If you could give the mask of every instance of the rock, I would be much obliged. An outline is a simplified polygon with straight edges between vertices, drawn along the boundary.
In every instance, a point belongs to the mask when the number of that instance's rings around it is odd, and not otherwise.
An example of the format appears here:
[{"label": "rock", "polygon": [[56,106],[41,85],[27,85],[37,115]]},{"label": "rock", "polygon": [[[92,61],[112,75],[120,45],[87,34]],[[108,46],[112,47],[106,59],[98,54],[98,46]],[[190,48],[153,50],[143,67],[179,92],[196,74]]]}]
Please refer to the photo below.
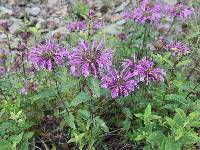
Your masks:
[{"label": "rock", "polygon": [[32,0],[30,1],[34,4],[40,4],[41,2],[41,0]]},{"label": "rock", "polygon": [[36,26],[38,29],[43,29],[47,28],[47,23],[44,19],[40,18],[38,18]]},{"label": "rock", "polygon": [[47,6],[51,8],[58,4],[59,0],[48,0]]},{"label": "rock", "polygon": [[61,27],[57,29],[53,31],[52,31],[46,35],[47,40],[49,38],[51,38],[55,36],[55,35],[59,33],[59,35],[60,33],[62,37],[65,37],[68,33],[67,29],[65,27]]},{"label": "rock", "polygon": [[116,22],[116,24],[120,26],[124,25],[126,22],[126,21],[127,20],[123,19]]},{"label": "rock", "polygon": [[5,14],[13,15],[13,11],[12,10],[5,7],[0,6],[0,11],[1,11]]},{"label": "rock", "polygon": [[29,8],[31,7],[29,7],[25,8],[25,10],[28,15],[35,16],[39,15],[40,11],[41,11],[40,7],[36,7],[38,6],[34,7]]},{"label": "rock", "polygon": [[162,0],[168,4],[173,5],[175,5],[177,2],[177,0]]},{"label": "rock", "polygon": [[12,34],[15,34],[23,25],[23,23],[20,19],[12,18],[13,24],[11,25],[9,29]]},{"label": "rock", "polygon": [[27,2],[27,0],[14,0],[14,4],[21,6],[25,6]]},{"label": "rock", "polygon": [[55,30],[58,26],[59,25],[55,22],[54,21],[51,17],[47,22],[47,25],[48,29],[53,30]]},{"label": "rock", "polygon": [[121,33],[122,28],[123,27],[116,24],[112,24],[107,26],[104,28],[104,29],[106,33],[117,35]]}]

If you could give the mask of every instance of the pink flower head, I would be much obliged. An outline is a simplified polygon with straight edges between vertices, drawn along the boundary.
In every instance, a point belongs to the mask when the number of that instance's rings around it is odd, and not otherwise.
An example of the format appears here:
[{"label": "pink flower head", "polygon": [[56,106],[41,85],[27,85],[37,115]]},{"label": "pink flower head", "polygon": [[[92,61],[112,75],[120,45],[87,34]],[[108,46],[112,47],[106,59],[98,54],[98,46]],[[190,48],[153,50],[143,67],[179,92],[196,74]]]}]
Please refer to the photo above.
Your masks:
[{"label": "pink flower head", "polygon": [[67,52],[65,48],[61,47],[61,45],[53,42],[49,40],[47,40],[46,43],[42,44],[38,44],[36,47],[32,48],[28,55],[28,58],[33,65],[38,69],[47,69],[48,71],[52,71],[53,67],[54,69],[55,65],[57,65],[61,64],[62,60],[67,56]]},{"label": "pink flower head", "polygon": [[85,77],[89,76],[90,74],[94,75],[95,78],[98,78],[97,77],[103,69],[109,69],[112,63],[112,49],[108,48],[109,49],[104,49],[104,47],[103,42],[98,43],[95,41],[91,42],[91,43],[81,40],[78,44],[78,46],[71,51],[68,56],[69,60],[69,67],[70,65],[72,75],[76,76],[80,76],[82,75]]},{"label": "pink flower head", "polygon": [[192,9],[189,7],[181,3],[178,3],[174,5],[170,5],[166,6],[166,11],[169,16],[173,18],[175,18],[175,17],[183,21],[187,19],[191,16],[192,12]]},{"label": "pink flower head", "polygon": [[148,86],[149,82],[154,81],[158,81],[163,82],[164,80],[163,78],[166,74],[164,69],[160,68],[156,68],[152,65],[154,65],[152,61],[149,60],[145,57],[143,57],[139,62],[139,63],[135,68],[134,75],[138,76],[140,81],[143,82],[145,82]]},{"label": "pink flower head", "polygon": [[190,49],[184,44],[180,42],[173,42],[169,44],[168,43],[167,48],[172,51],[172,54],[173,56],[178,55],[185,55],[189,53]]},{"label": "pink flower head", "polygon": [[138,81],[134,80],[134,74],[129,71],[129,68],[124,68],[120,71],[118,71],[114,69],[110,69],[108,73],[104,76],[102,77],[101,82],[101,86],[106,89],[110,89],[111,91],[111,97],[115,99],[116,98],[120,96],[128,96],[130,92],[134,91],[138,84]]},{"label": "pink flower head", "polygon": [[95,30],[93,31],[103,28],[103,22],[102,21],[98,19],[94,19],[92,23],[92,30]]},{"label": "pink flower head", "polygon": [[142,0],[139,5],[140,6],[138,6],[131,12],[127,12],[124,14],[124,18],[126,19],[135,21],[136,23],[143,24],[147,23],[147,22],[152,24],[157,23],[159,22],[162,16],[161,9],[160,5],[157,4],[149,0]]},{"label": "pink flower head", "polygon": [[85,31],[87,27],[87,25],[85,21],[76,21],[68,23],[66,27],[68,28],[66,29],[70,32],[79,31]]}]

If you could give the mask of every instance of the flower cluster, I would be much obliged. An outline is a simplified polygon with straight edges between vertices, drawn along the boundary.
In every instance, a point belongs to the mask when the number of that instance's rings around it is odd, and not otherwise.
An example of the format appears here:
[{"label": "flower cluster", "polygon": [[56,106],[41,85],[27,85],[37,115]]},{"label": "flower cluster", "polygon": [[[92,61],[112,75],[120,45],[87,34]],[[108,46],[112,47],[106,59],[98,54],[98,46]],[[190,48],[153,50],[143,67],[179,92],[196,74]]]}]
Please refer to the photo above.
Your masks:
[{"label": "flower cluster", "polygon": [[166,6],[166,11],[167,13],[170,17],[175,18],[175,17],[183,21],[187,19],[191,16],[192,12],[192,9],[187,6],[185,6],[185,5],[181,3],[178,3],[174,5],[170,5]]},{"label": "flower cluster", "polygon": [[147,57],[145,57],[141,59],[137,65],[133,60],[125,59],[122,64],[122,69],[118,71],[114,69],[110,69],[108,73],[102,77],[101,81],[101,85],[103,88],[110,89],[112,98],[115,98],[121,96],[128,96],[130,92],[134,91],[135,89],[139,87],[139,82],[144,82],[147,86],[150,82],[155,81],[162,82],[165,80],[163,79],[166,74],[164,69],[158,67],[154,67],[154,63],[146,58]]},{"label": "flower cluster", "polygon": [[158,25],[159,25],[161,20],[163,20],[163,18],[176,18],[179,20],[180,20],[184,21],[190,17],[192,13],[192,9],[189,7],[180,2],[175,4],[176,5],[167,5],[169,4],[164,5],[156,1],[148,0],[141,0],[138,6],[134,9],[130,11],[125,11],[123,15],[125,20],[131,20],[137,23],[141,24],[150,23],[157,26]]},{"label": "flower cluster", "polygon": [[71,51],[68,56],[69,61],[68,63],[71,69],[71,73],[75,76],[80,76],[82,75],[86,77],[90,75],[91,74],[97,77],[102,70],[105,69],[109,69],[112,64],[112,49],[108,48],[109,49],[104,49],[104,47],[103,42],[97,43],[96,41],[90,42],[92,43],[81,40],[78,44],[78,46]]},{"label": "flower cluster", "polygon": [[87,28],[87,24],[83,21],[76,21],[68,23],[66,27],[68,28],[66,29],[70,32],[79,31],[85,31]]},{"label": "flower cluster", "polygon": [[104,88],[109,89],[111,90],[111,94],[112,98],[116,98],[120,96],[128,96],[130,92],[134,91],[138,84],[138,81],[134,79],[134,74],[130,72],[130,70],[129,69],[124,67],[122,70],[110,69],[108,73],[104,76],[102,77],[101,82],[101,86]]},{"label": "flower cluster", "polygon": [[138,76],[140,81],[143,82],[144,82],[148,85],[151,81],[158,81],[162,82],[164,81],[163,77],[166,75],[165,70],[160,68],[156,68],[154,67],[154,63],[145,57],[143,57],[139,62],[139,64],[137,64],[134,71],[134,75]]},{"label": "flower cluster", "polygon": [[65,48],[62,47],[58,44],[53,42],[49,40],[44,43],[45,44],[40,44],[33,48],[31,50],[28,55],[28,58],[31,63],[38,69],[47,69],[48,71],[52,71],[52,70],[55,64],[56,65],[61,64],[62,60],[67,56],[67,52]]},{"label": "flower cluster", "polygon": [[178,55],[185,55],[189,53],[190,49],[184,44],[180,42],[171,42],[173,43],[169,43],[167,46],[167,50],[168,49],[172,51],[172,54],[173,56]]},{"label": "flower cluster", "polygon": [[153,1],[147,0],[142,0],[138,6],[131,12],[127,12],[124,14],[124,18],[126,19],[135,21],[135,22],[140,24],[151,23],[151,24],[158,23],[160,20],[162,16],[161,12],[161,8],[160,5],[157,4],[152,2]]}]

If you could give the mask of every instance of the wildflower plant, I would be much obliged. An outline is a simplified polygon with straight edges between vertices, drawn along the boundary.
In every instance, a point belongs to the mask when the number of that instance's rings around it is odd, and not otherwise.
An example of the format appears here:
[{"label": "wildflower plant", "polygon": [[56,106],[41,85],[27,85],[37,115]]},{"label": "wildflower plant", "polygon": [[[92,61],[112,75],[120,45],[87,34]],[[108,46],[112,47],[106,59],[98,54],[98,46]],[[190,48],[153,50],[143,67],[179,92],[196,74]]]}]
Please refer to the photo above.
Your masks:
[{"label": "wildflower plant", "polygon": [[[67,34],[45,39],[42,31],[25,23],[23,29],[15,35],[10,33],[9,23],[5,21],[0,24],[0,28],[6,36],[5,48],[0,49],[0,133],[0,150],[18,149],[22,150],[31,149],[86,149],[90,150],[99,149],[143,149],[148,150],[155,149],[166,150],[199,149],[200,137],[199,139],[200,111],[199,94],[200,90],[199,59],[200,55],[199,48],[199,14],[196,7],[198,4],[194,2],[189,7],[186,3],[178,2],[173,5],[166,1],[150,0],[141,0],[134,6],[125,1],[123,5],[127,9],[121,13],[125,22],[116,34],[106,33],[105,29],[110,22],[106,20],[107,15],[101,14],[102,8],[97,8],[93,1],[87,0],[75,3],[68,16],[65,27]],[[18,43],[13,46],[12,41],[13,37],[18,39]],[[101,7],[107,7],[107,3]],[[180,32],[176,32],[178,28]]]}]

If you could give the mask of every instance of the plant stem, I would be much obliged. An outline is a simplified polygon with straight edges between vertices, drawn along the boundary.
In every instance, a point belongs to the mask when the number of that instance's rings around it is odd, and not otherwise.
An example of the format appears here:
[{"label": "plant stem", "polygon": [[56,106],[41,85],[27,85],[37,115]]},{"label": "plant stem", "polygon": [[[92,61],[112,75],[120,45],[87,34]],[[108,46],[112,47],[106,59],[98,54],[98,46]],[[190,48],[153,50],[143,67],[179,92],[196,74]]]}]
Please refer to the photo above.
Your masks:
[{"label": "plant stem", "polygon": [[53,77],[54,82],[55,80],[57,94],[60,100],[64,107],[66,111],[67,113],[68,111],[68,110],[61,95],[60,90],[59,92],[58,82],[55,77],[55,73],[56,73],[54,69],[53,70],[53,74],[54,72]]}]

